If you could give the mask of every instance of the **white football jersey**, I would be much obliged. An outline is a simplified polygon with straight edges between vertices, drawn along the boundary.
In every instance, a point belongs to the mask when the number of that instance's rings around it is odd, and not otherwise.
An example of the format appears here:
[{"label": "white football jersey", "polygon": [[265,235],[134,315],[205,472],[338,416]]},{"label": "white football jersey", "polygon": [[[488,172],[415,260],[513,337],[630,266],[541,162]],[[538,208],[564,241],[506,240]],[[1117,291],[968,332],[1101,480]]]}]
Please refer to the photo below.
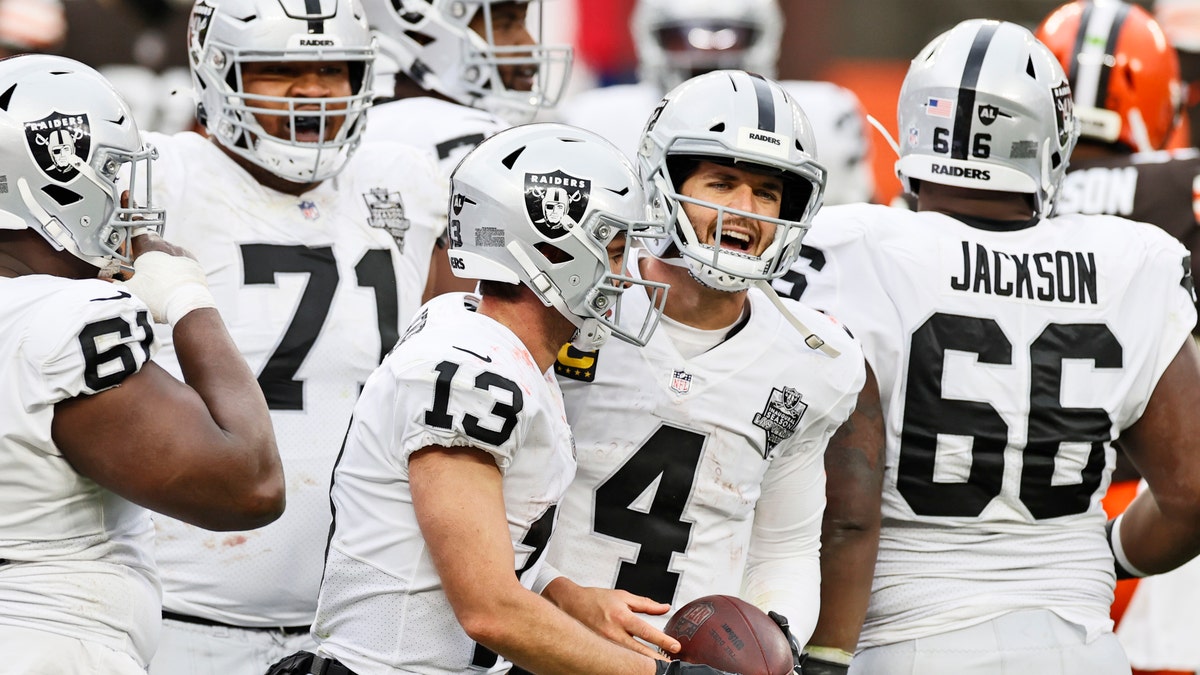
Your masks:
[{"label": "white football jersey", "polygon": [[558,385],[550,372],[539,372],[524,344],[502,324],[473,312],[477,297],[452,292],[431,300],[411,324],[402,341],[366,383],[335,474],[331,493],[335,514],[314,634],[321,643],[321,653],[335,657],[361,675],[402,673],[456,674],[485,671],[497,662],[496,655],[473,642],[457,622],[420,533],[407,480],[407,459],[412,453],[430,445],[474,447],[492,454],[503,476],[503,491],[519,581],[529,589],[541,568],[544,549],[554,524],[556,505],[575,471],[574,449]]},{"label": "white football jersey", "polygon": [[1115,454],[1110,442],[1140,417],[1161,374],[1179,350],[1196,320],[1186,250],[1153,226],[1108,216],[1061,216],[1019,230],[990,231],[935,212],[914,212],[869,204],[823,208],[805,239],[805,257],[790,281],[810,305],[833,312],[860,339],[880,385],[887,435],[882,531],[872,597],[859,647],[887,644],[960,629],[1014,611],[1043,607],[1086,629],[1089,639],[1112,628],[1109,613],[1114,584],[1113,561],[1104,533],[1105,516],[1100,501],[1108,487]]},{"label": "white football jersey", "polygon": [[[375,104],[368,111],[368,123],[363,136],[364,144],[368,145],[378,141],[400,142],[432,153],[447,178],[465,154],[485,139],[511,126],[493,114],[483,110],[431,97],[412,97]],[[447,188],[446,201],[449,193]]]},{"label": "white football jersey", "polygon": [[[144,666],[155,649],[161,616],[153,558],[153,531],[148,512],[75,472],[57,448],[50,431],[57,402],[105,391],[137,372],[151,356],[155,338],[145,304],[120,287],[98,280],[75,280],[42,275],[0,278],[0,311],[5,327],[0,335],[0,407],[5,421],[0,427],[0,615],[0,624],[49,632],[96,643],[129,654]],[[146,401],[146,414],[154,414],[154,401]],[[0,645],[4,650],[21,650],[23,645]]]},{"label": "white football jersey", "polygon": [[[861,348],[843,329],[809,307],[787,301],[792,312],[842,353],[836,359],[811,349],[758,288],[749,290],[749,317],[716,346],[690,359],[684,358],[661,324],[643,349],[612,339],[592,354],[565,348],[556,365],[579,455],[578,473],[560,507],[560,523],[547,555],[551,565],[580,585],[619,588],[678,607],[698,597],[714,593],[738,595],[765,609],[785,614],[801,641],[812,631],[819,607],[819,538],[825,500],[823,455],[828,439],[852,412],[866,376]],[[622,308],[639,310],[648,300],[646,294],[633,289],[622,297]],[[668,616],[644,617],[661,629]]]},{"label": "white football jersey", "polygon": [[[241,626],[289,626],[310,624],[314,613],[330,519],[328,493],[330,475],[360,388],[420,305],[435,240],[445,226],[444,186],[432,162],[423,153],[398,145],[377,143],[361,146],[339,175],[296,197],[263,187],[211,142],[190,132],[173,136],[149,135],[160,154],[153,173],[155,194],[169,214],[163,237],[189,250],[198,259],[230,333],[262,387],[268,403],[287,482],[287,507],[282,517],[264,528],[243,532],[209,532],[172,519],[155,517],[166,609]],[[170,343],[164,339],[164,365],[178,373]]]},{"label": "white football jersey", "polygon": [[[862,107],[856,95],[850,90],[832,83],[819,81],[780,81],[784,89],[796,99],[812,125],[817,145],[814,155],[829,173],[824,200],[824,204],[834,204],[870,201],[875,189],[871,159],[872,143]],[[647,121],[665,93],[652,84],[640,83],[585,90],[566,101],[558,108],[558,116],[563,122],[592,131],[612,142],[636,164],[639,141]]]}]

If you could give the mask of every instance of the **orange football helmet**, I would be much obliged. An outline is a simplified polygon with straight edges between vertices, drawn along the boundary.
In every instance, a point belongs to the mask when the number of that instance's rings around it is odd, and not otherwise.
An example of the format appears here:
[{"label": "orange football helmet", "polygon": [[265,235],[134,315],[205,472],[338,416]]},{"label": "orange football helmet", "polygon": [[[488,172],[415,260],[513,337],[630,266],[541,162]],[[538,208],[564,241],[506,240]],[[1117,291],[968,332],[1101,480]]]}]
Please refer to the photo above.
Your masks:
[{"label": "orange football helmet", "polygon": [[1122,144],[1134,151],[1158,150],[1165,147],[1173,130],[1179,122],[1185,95],[1177,54],[1158,23],[1141,7],[1123,2],[1079,0],[1062,5],[1046,17],[1035,35],[1050,48],[1068,74],[1074,99],[1075,111],[1082,124],[1081,137]]}]

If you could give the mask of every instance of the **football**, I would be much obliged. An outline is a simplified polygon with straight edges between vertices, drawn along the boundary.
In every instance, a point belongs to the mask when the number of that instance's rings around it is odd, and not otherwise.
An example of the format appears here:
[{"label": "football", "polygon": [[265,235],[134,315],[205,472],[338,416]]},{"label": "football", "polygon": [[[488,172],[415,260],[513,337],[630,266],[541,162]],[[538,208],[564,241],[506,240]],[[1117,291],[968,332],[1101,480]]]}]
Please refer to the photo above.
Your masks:
[{"label": "football", "polygon": [[789,675],[793,668],[793,658],[789,643],[782,630],[766,613],[742,599],[727,595],[709,595],[697,599],[679,608],[669,620],[664,631],[682,644],[680,652],[672,656],[684,661],[702,664],[740,675]]}]

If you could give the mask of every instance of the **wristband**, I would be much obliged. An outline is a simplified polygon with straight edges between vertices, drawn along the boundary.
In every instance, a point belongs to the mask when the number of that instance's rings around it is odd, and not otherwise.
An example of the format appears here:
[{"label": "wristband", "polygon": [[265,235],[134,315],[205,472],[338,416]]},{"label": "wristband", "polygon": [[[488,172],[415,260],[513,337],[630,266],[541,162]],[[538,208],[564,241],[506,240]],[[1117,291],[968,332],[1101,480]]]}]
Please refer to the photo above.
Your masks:
[{"label": "wristband", "polygon": [[1125,554],[1120,538],[1120,524],[1124,514],[1121,514],[1106,523],[1106,529],[1107,539],[1114,558],[1114,569],[1117,579],[1121,580],[1144,577],[1148,575],[1131,564]]},{"label": "wristband", "polygon": [[135,273],[130,280],[121,283],[147,305],[155,321],[173,326],[187,314],[196,309],[216,307],[215,300],[208,288],[205,275],[198,262],[190,258],[170,255],[159,250],[140,255],[134,262]]},{"label": "wristband", "polygon": [[805,646],[804,653],[808,658],[816,659],[840,666],[849,666],[853,658],[853,653],[837,648],[832,647],[814,646]]}]

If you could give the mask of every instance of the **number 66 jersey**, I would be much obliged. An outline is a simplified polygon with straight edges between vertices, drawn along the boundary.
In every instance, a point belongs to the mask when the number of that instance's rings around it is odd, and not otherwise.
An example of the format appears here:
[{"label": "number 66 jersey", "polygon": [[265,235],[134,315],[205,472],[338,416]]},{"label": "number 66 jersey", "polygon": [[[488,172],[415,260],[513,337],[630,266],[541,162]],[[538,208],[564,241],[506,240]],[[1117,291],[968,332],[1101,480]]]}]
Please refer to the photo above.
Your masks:
[{"label": "number 66 jersey", "polygon": [[835,312],[861,341],[879,382],[887,432],[882,531],[872,596],[859,647],[871,647],[956,630],[1023,609],[1047,609],[1087,630],[1088,641],[1112,628],[1108,612],[1114,585],[1113,562],[1103,528],[1106,518],[1100,502],[1108,486],[1115,456],[1111,443],[1141,416],[1159,379],[1188,337],[1196,318],[1188,255],[1179,243],[1154,226],[1106,216],[1061,216],[1000,229],[995,222],[965,222],[937,212],[912,212],[871,205],[852,205],[823,209],[805,240],[806,260],[792,279],[808,304]]}]

